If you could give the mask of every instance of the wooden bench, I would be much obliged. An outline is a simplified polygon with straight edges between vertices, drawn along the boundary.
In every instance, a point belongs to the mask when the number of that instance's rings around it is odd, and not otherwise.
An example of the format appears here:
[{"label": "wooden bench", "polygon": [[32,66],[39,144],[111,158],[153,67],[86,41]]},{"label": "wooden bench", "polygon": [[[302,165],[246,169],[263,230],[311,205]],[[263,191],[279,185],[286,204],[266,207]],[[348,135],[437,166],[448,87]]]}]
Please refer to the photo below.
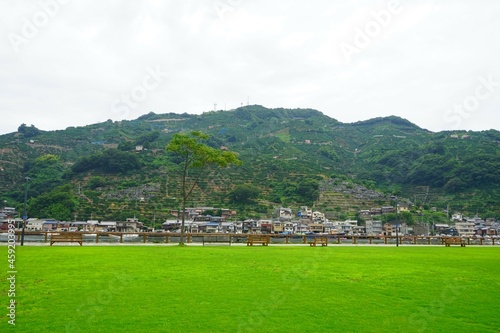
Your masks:
[{"label": "wooden bench", "polygon": [[60,234],[51,234],[50,241],[50,246],[51,246],[56,242],[76,242],[80,244],[81,247],[83,244],[83,235],[79,233],[62,233]]},{"label": "wooden bench", "polygon": [[248,234],[247,245],[248,246],[252,246],[255,244],[261,244],[264,246],[268,246],[270,242],[270,236],[268,235],[256,235],[250,234],[249,236]]},{"label": "wooden bench", "polygon": [[328,241],[327,237],[314,237],[309,243],[311,247],[314,246],[318,245],[316,244],[321,244],[322,246],[326,246],[328,245]]},{"label": "wooden bench", "polygon": [[205,235],[200,237],[202,237],[202,242],[204,247],[205,243],[228,243],[230,246],[232,242],[231,237],[231,235]]},{"label": "wooden bench", "polygon": [[451,245],[459,245],[462,247],[466,247],[465,240],[459,237],[449,237],[451,238],[446,238],[444,241],[445,246],[448,247]]}]

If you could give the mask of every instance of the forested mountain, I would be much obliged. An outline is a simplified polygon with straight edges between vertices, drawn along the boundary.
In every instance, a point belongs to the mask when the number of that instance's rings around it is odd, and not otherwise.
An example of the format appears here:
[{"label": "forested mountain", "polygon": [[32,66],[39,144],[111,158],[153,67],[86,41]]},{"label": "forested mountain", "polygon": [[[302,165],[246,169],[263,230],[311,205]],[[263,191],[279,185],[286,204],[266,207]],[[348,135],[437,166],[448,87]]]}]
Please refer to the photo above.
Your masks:
[{"label": "forested mountain", "polygon": [[[394,194],[418,207],[457,210],[467,213],[500,218],[499,200],[500,196],[500,132],[493,130],[478,132],[459,131],[431,133],[404,119],[392,116],[348,124],[340,122],[312,109],[270,109],[260,106],[246,106],[235,110],[206,112],[201,115],[150,113],[131,121],[114,121],[56,131],[45,131],[22,124],[17,132],[0,136],[0,173],[1,198],[7,205],[20,207],[24,199],[25,177],[29,177],[29,215],[35,217],[52,217],[58,219],[121,219],[135,215],[145,221],[168,218],[168,210],[178,208],[178,181],[176,160],[166,152],[165,147],[175,132],[197,130],[210,134],[208,145],[237,152],[244,165],[214,172],[201,182],[192,199],[192,205],[237,207],[241,218],[271,214],[275,206],[315,205],[325,210],[338,211],[350,204],[330,208],[327,202],[322,202],[322,183],[328,179],[377,191],[387,199]],[[370,208],[371,201],[359,201],[346,212],[351,215],[357,209]]]}]

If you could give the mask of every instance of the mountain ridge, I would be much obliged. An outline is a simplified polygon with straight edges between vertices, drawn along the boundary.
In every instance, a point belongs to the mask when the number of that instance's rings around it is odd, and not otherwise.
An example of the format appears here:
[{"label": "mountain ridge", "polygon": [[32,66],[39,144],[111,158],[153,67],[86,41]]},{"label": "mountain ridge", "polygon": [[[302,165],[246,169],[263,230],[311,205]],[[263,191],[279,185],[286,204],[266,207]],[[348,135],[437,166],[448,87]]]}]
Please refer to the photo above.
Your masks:
[{"label": "mountain ridge", "polygon": [[[0,136],[0,156],[2,199],[17,205],[21,202],[25,175],[32,178],[30,201],[60,185],[71,185],[76,214],[87,214],[82,209],[84,202],[78,198],[84,193],[89,202],[101,204],[102,216],[112,218],[114,213],[107,214],[106,197],[113,197],[114,188],[134,188],[142,184],[153,184],[162,193],[175,193],[175,161],[163,149],[175,132],[199,130],[210,134],[209,146],[237,151],[244,162],[243,167],[220,171],[197,190],[195,201],[229,204],[228,194],[240,184],[254,184],[262,190],[258,203],[250,211],[262,213],[275,205],[319,204],[317,193],[319,180],[342,176],[351,181],[362,182],[383,192],[412,197],[412,187],[431,186],[436,194],[433,205],[442,206],[448,201],[456,202],[456,209],[480,210],[498,215],[499,153],[500,132],[493,130],[477,132],[469,131],[453,131],[431,132],[397,116],[379,117],[353,123],[343,123],[314,109],[269,109],[255,104],[228,111],[209,111],[199,115],[175,113],[158,114],[151,112],[132,120],[110,121],[53,131],[42,131],[33,126],[20,127],[21,131]],[[169,199],[165,203],[153,199],[154,203],[165,208],[175,204]],[[131,203],[112,202],[124,206],[132,213]],[[217,190],[207,199],[206,193],[212,187]],[[135,166],[136,170],[126,170],[123,165]],[[103,186],[96,186],[100,176]],[[93,187],[102,189],[98,194]],[[468,193],[475,193],[470,199]]]}]

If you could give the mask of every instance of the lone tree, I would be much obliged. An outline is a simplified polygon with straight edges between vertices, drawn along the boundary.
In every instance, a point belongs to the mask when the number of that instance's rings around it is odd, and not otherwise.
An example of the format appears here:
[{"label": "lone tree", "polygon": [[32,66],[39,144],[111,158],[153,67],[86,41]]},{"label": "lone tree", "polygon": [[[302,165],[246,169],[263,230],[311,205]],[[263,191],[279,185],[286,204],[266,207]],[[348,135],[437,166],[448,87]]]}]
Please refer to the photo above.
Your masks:
[{"label": "lone tree", "polygon": [[[181,183],[182,217],[180,241],[179,245],[184,245],[184,238],[185,232],[184,228],[185,222],[185,214],[186,203],[194,188],[208,169],[216,167],[227,167],[231,165],[239,165],[242,163],[238,158],[236,153],[213,148],[207,145],[203,142],[209,138],[207,134],[202,133],[198,131],[194,131],[188,134],[179,133],[175,134],[173,138],[166,147],[168,151],[180,157],[180,171]],[[188,177],[189,170],[192,170],[192,177]]]}]

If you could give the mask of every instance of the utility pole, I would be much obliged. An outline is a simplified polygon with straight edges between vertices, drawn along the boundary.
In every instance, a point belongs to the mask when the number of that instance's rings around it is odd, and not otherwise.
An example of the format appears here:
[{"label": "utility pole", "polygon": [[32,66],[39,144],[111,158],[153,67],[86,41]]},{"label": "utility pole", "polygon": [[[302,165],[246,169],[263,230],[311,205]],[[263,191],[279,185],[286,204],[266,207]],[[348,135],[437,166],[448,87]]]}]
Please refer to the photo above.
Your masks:
[{"label": "utility pole", "polygon": [[154,208],[153,217],[153,232],[155,231],[156,221],[156,207]]},{"label": "utility pole", "polygon": [[30,177],[25,177],[26,183],[25,191],[24,206],[23,221],[21,237],[21,246],[25,245],[24,244],[24,238],[25,228],[27,220],[27,196],[29,184]]},{"label": "utility pole", "polygon": [[398,198],[396,195],[396,246],[399,247],[399,237],[398,233],[399,223],[398,206]]},{"label": "utility pole", "polygon": [[399,223],[398,206],[398,197],[393,195],[390,198],[395,201],[396,211],[396,246],[399,247],[399,233],[398,231],[399,227]]}]

